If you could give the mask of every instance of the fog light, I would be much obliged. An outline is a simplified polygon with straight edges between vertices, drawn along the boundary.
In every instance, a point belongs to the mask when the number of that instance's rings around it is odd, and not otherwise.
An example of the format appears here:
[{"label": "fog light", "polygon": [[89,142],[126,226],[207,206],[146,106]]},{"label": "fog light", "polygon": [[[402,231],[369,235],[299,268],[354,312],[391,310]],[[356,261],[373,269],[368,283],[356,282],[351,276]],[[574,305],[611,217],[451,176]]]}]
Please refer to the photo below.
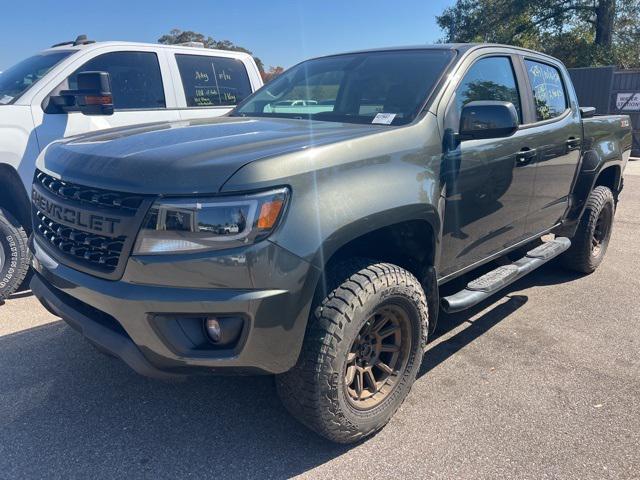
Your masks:
[{"label": "fog light", "polygon": [[207,318],[205,322],[205,329],[208,335],[212,342],[216,343],[220,341],[222,336],[222,330],[219,321],[215,318]]}]

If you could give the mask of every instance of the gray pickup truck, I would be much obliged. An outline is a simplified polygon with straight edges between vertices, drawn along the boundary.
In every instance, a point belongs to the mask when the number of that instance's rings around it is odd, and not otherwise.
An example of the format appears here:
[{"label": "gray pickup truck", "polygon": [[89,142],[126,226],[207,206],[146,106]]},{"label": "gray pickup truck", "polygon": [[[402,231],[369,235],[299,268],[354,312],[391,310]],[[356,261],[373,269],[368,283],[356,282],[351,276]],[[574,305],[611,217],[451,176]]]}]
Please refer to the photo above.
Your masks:
[{"label": "gray pickup truck", "polygon": [[[554,58],[528,50],[488,44],[422,46],[350,53],[313,59],[294,66],[222,118],[121,128],[52,143],[40,156],[32,190],[34,271],[31,288],[45,307],[68,322],[100,350],[123,360],[140,374],[166,378],[195,373],[275,373],[278,393],[294,416],[320,434],[336,442],[353,442],[382,429],[409,393],[440,311],[459,311],[475,305],[556,256],[568,268],[588,273],[596,269],[605,255],[631,145],[631,126],[627,116],[594,116],[594,109],[579,107],[565,67]],[[85,96],[108,98],[108,84],[98,82],[94,93],[89,80]],[[87,114],[101,114],[94,106]]]}]

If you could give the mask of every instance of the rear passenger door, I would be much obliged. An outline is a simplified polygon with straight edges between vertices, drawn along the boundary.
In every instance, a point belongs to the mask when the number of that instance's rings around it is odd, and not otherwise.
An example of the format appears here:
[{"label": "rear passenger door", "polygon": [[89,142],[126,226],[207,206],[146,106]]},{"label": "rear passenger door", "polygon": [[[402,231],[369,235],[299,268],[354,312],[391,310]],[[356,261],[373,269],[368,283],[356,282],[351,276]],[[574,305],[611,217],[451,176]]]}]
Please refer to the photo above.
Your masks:
[{"label": "rear passenger door", "polygon": [[531,102],[530,117],[522,130],[529,136],[536,149],[536,155],[533,162],[536,167],[535,185],[528,217],[526,223],[526,234],[532,236],[551,228],[560,221],[569,205],[570,192],[579,163],[583,133],[578,106],[568,88],[569,83],[564,69],[558,64],[546,59],[524,57],[522,60],[525,72],[528,92],[527,101]]},{"label": "rear passenger door", "polygon": [[177,100],[180,107],[180,118],[185,119],[205,118],[224,115],[252,93],[253,89],[244,62],[236,58],[205,55],[174,53],[179,79],[176,83],[182,86],[183,96],[179,95]]}]

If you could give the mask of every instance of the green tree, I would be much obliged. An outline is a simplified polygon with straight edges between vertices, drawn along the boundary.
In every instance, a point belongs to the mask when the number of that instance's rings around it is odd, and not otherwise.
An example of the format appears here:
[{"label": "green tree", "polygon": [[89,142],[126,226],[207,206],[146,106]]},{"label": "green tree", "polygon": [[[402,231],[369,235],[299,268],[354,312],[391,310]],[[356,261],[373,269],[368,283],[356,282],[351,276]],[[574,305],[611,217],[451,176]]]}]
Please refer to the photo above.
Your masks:
[{"label": "green tree", "polygon": [[456,4],[444,10],[436,19],[445,34],[442,40],[448,42],[491,42],[508,44],[530,48],[548,53],[561,59],[570,67],[609,65],[613,64],[625,68],[640,67],[640,0],[457,0]]},{"label": "green tree", "polygon": [[492,81],[477,81],[469,84],[467,86],[464,93],[464,98],[461,99],[463,105],[472,101],[490,99],[500,101],[508,101],[517,104],[518,100],[517,89],[498,84]]},{"label": "green tree", "polygon": [[183,31],[179,29],[172,29],[169,33],[164,35],[158,39],[158,43],[163,44],[178,44],[190,42],[198,42],[203,44],[207,48],[244,52],[252,55],[260,71],[261,75],[264,75],[264,64],[259,58],[253,55],[251,51],[243,47],[239,46],[228,40],[216,40],[210,36],[206,36],[201,33],[190,31]]}]

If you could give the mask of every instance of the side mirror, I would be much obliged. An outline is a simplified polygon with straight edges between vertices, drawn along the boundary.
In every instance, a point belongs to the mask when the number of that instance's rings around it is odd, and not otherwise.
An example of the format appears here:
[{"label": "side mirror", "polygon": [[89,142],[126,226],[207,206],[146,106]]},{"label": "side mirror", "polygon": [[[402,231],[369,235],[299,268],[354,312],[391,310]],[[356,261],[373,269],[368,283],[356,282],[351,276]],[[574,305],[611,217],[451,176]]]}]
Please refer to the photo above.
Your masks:
[{"label": "side mirror", "polygon": [[460,140],[497,138],[507,137],[514,133],[518,128],[518,114],[514,105],[510,102],[498,101],[472,101],[464,106],[461,113],[459,133]]},{"label": "side mirror", "polygon": [[59,95],[51,99],[54,104],[65,111],[79,111],[86,115],[112,115],[114,112],[113,99],[109,72],[90,71],[88,72],[82,72],[77,75],[77,90],[69,90],[61,91]]},{"label": "side mirror", "polygon": [[590,118],[595,116],[596,112],[596,108],[594,107],[580,107],[579,109],[582,118]]}]

